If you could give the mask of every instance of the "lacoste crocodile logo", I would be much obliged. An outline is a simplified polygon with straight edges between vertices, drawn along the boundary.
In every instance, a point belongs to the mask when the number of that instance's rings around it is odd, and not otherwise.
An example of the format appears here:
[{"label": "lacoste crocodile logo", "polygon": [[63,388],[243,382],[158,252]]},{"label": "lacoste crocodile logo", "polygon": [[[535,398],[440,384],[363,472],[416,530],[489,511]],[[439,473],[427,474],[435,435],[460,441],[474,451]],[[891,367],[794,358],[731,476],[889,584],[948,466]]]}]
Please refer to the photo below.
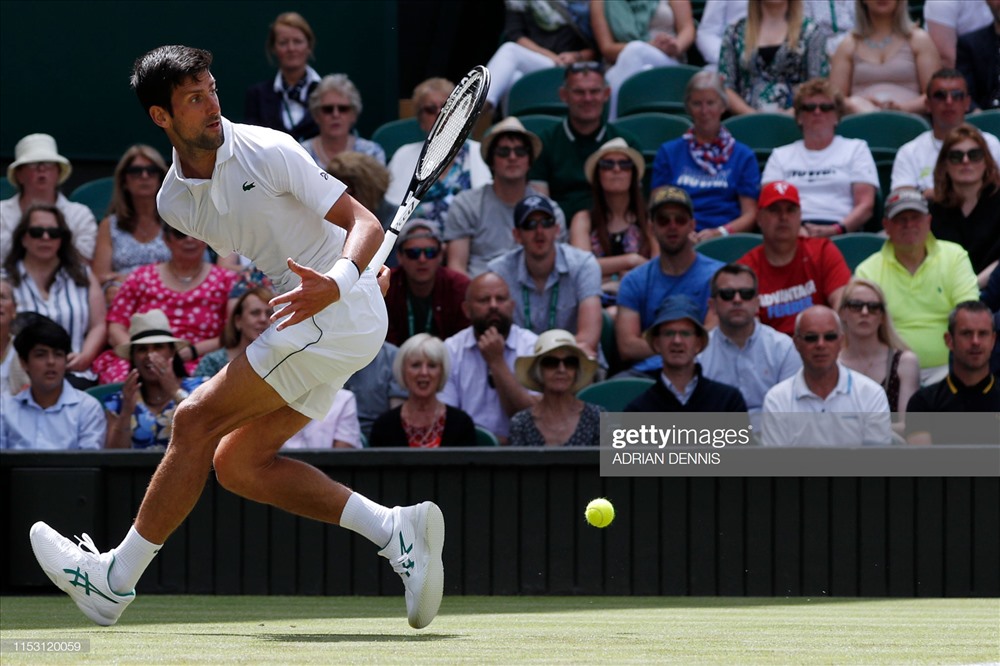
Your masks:
[{"label": "lacoste crocodile logo", "polygon": [[248,191],[254,188],[255,186],[255,182],[251,182],[249,183],[245,181],[242,187],[243,187],[243,191]]}]

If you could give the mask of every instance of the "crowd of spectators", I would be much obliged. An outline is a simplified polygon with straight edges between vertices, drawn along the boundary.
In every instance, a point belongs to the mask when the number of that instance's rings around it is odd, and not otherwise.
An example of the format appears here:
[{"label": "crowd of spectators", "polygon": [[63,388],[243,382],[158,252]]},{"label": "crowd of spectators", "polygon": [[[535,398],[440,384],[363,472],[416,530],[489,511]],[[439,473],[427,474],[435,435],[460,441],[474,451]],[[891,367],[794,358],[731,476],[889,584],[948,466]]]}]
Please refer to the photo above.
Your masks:
[{"label": "crowd of spectators", "polygon": [[[390,326],[380,354],[339,392],[331,410],[288,441],[285,449],[472,446],[481,434],[509,446],[596,446],[602,406],[581,400],[580,391],[592,383],[636,376],[653,380],[625,411],[746,412],[763,445],[926,443],[924,411],[1000,411],[1000,344],[1000,140],[966,121],[974,114],[1000,108],[1000,0],[925,0],[923,28],[913,22],[907,0],[707,0],[698,23],[689,0],[629,2],[507,0],[506,40],[489,62],[495,78],[485,113],[493,127],[464,146],[400,232],[385,293]],[[49,134],[31,134],[18,141],[7,176],[17,193],[0,203],[0,449],[165,448],[175,406],[249,347],[269,325],[275,286],[243,258],[169,227],[157,212],[156,197],[169,165],[154,148],[136,143],[114,167],[112,196],[103,220],[58,191],[73,169]],[[422,144],[413,142],[391,152],[356,133],[362,94],[345,73],[321,75],[310,65],[317,38],[304,17],[289,11],[274,19],[266,46],[279,71],[246,91],[243,121],[290,133],[319,167],[348,184],[348,192],[387,223],[403,196]],[[689,81],[682,100],[691,128],[644,155],[639,140],[616,126],[618,90],[634,73],[691,62],[705,65]],[[931,128],[899,148],[885,192],[868,142],[837,134],[844,116],[884,110],[923,115]],[[565,116],[536,132],[506,112],[508,93],[523,75],[554,66],[564,70],[555,95],[565,103]],[[724,118],[763,112],[786,114],[801,128],[802,138],[761,157],[729,133]],[[436,76],[417,85],[411,100],[420,129],[428,132],[455,84]],[[836,241],[865,230],[882,234],[882,247],[859,263],[849,264]],[[725,262],[713,257],[707,245],[748,233],[759,233],[759,245]]]}]

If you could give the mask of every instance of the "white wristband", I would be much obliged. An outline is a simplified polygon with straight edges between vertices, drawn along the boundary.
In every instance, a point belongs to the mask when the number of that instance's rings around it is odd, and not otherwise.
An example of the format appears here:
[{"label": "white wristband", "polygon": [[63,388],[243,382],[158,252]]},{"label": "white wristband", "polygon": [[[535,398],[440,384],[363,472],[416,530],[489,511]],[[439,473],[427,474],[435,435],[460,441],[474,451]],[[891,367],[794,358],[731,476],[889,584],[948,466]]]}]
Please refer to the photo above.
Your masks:
[{"label": "white wristband", "polygon": [[721,237],[724,237],[730,235],[730,232],[726,226],[727,225],[720,225],[718,228],[719,232],[720,230]]},{"label": "white wristband", "polygon": [[356,264],[350,259],[342,256],[326,274],[337,283],[342,298],[349,292],[358,281],[360,277]]}]

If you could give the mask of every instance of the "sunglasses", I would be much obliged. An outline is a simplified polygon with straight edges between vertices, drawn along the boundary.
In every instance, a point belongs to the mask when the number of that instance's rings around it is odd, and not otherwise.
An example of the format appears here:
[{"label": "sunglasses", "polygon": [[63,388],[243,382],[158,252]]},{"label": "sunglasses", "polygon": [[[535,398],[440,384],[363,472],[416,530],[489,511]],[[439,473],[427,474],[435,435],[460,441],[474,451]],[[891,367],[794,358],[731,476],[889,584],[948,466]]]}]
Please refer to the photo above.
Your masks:
[{"label": "sunglasses", "polygon": [[544,229],[549,229],[556,225],[556,220],[552,217],[545,217],[540,220],[536,218],[524,220],[519,226],[520,229],[526,231],[533,231],[540,226]]},{"label": "sunglasses", "polygon": [[844,304],[845,308],[853,312],[862,312],[864,308],[867,308],[870,313],[878,313],[884,311],[884,304],[880,302],[870,302],[858,300],[847,300]]},{"label": "sunglasses", "polygon": [[738,293],[742,301],[748,301],[754,298],[757,293],[755,289],[751,288],[742,288],[738,289],[728,288],[722,288],[717,290],[717,296],[724,301],[732,301]]},{"label": "sunglasses", "polygon": [[827,342],[834,342],[840,338],[840,333],[834,332],[828,332],[821,335],[816,333],[809,333],[798,336],[807,344],[816,344],[822,336],[822,339]]},{"label": "sunglasses", "polygon": [[427,115],[436,115],[440,113],[442,107],[435,105],[425,105],[419,107],[418,112]]},{"label": "sunglasses", "polygon": [[604,171],[612,171],[616,166],[623,171],[630,171],[635,167],[632,161],[628,159],[621,159],[617,160],[609,159],[600,159],[598,162],[598,167]]},{"label": "sunglasses", "polygon": [[836,106],[832,103],[802,103],[799,108],[802,111],[809,113],[814,113],[817,109],[825,113],[835,110]]},{"label": "sunglasses", "polygon": [[598,72],[602,72],[602,66],[599,62],[593,61],[584,61],[582,62],[576,62],[568,65],[566,69],[567,73],[572,73],[587,72],[591,71]]},{"label": "sunglasses", "polygon": [[667,338],[673,338],[678,336],[683,339],[689,339],[696,335],[694,331],[687,329],[668,329],[661,328],[656,333],[656,337]]},{"label": "sunglasses", "polygon": [[547,356],[540,359],[539,364],[542,369],[557,369],[560,365],[569,370],[575,370],[580,368],[580,359],[576,356],[570,356],[565,357]]},{"label": "sunglasses", "polygon": [[511,147],[509,146],[500,146],[495,149],[495,155],[501,158],[508,158],[512,153],[517,157],[523,157],[528,155],[528,149],[522,146]]},{"label": "sunglasses", "polygon": [[124,173],[127,175],[136,176],[144,176],[157,177],[163,172],[156,166],[141,166],[137,165],[135,166],[130,166],[124,169]]},{"label": "sunglasses", "polygon": [[429,260],[436,258],[440,253],[440,248],[436,247],[426,247],[422,248],[409,248],[403,249],[404,256],[412,260],[418,260],[423,255]]},{"label": "sunglasses", "polygon": [[353,106],[349,104],[331,104],[329,105],[323,105],[318,107],[321,112],[326,115],[332,115],[335,111],[342,116],[353,110]]},{"label": "sunglasses", "polygon": [[944,90],[938,90],[931,94],[931,98],[938,101],[944,101],[950,98],[952,101],[963,101],[967,96],[967,92],[960,90],[952,90],[948,91]]},{"label": "sunglasses", "polygon": [[62,228],[58,227],[29,227],[27,230],[27,235],[34,239],[41,239],[44,235],[53,240],[60,240],[64,238],[66,234]]},{"label": "sunglasses", "polygon": [[975,163],[982,162],[985,158],[985,153],[983,149],[979,148],[975,148],[968,151],[954,150],[949,150],[946,154],[947,161],[952,164],[962,164],[967,156],[970,162]]},{"label": "sunglasses", "polygon": [[687,225],[692,220],[689,216],[681,214],[657,214],[654,218],[654,223],[658,226],[666,226],[670,224],[675,224],[679,226]]}]

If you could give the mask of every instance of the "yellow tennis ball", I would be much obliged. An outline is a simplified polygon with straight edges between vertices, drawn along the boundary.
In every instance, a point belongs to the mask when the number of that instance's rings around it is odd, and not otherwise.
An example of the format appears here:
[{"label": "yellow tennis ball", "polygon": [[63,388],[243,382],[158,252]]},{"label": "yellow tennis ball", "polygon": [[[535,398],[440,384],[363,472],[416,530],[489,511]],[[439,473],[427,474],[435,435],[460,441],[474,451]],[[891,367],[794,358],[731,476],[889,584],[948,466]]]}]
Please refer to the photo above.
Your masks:
[{"label": "yellow tennis ball", "polygon": [[604,498],[597,498],[588,503],[585,513],[585,517],[588,523],[594,527],[603,528],[611,524],[615,516],[615,511],[611,502]]}]

